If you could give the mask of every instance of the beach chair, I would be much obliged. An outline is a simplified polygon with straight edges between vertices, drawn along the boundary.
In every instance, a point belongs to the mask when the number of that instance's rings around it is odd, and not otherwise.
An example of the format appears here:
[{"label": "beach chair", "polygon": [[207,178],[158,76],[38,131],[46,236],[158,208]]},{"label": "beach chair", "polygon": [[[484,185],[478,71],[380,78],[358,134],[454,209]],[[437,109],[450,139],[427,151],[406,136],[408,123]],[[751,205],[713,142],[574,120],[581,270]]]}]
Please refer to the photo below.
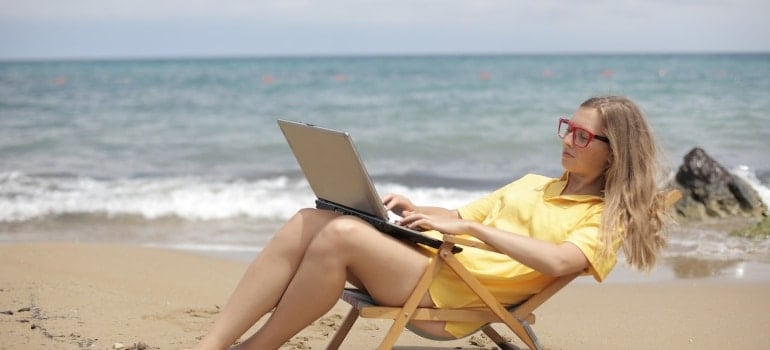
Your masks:
[{"label": "beach chair", "polygon": [[[530,350],[543,350],[542,346],[539,342],[531,326],[536,321],[533,311],[582,273],[574,273],[557,278],[538,293],[533,295],[525,301],[512,307],[506,308],[457,260],[452,251],[455,245],[477,248],[497,252],[496,249],[482,242],[444,234],[443,242],[438,251],[437,256],[429,265],[413,291],[401,307],[378,306],[369,295],[357,289],[346,289],[341,298],[353,306],[328,345],[327,350],[337,350],[344,340],[358,318],[391,319],[393,323],[377,349],[382,350],[390,350],[410,320],[459,321],[486,323],[481,329],[501,350],[519,349],[510,343],[492,327],[492,323],[502,323],[512,331]],[[417,308],[418,304],[427,291],[442,264],[446,264],[472,289],[487,306],[487,308],[463,308],[459,309],[437,308]],[[681,198],[681,192],[673,190],[666,193],[666,205],[670,207]]]},{"label": "beach chair", "polygon": [[[404,305],[400,307],[378,306],[369,295],[356,289],[346,289],[342,296],[343,300],[350,304],[352,308],[329,344],[326,350],[337,350],[358,318],[391,319],[393,323],[377,349],[382,350],[390,350],[410,320],[460,321],[485,323],[481,330],[496,344],[502,349],[518,349],[503,338],[490,324],[495,323],[503,323],[510,329],[531,349],[542,349],[530,325],[536,321],[533,311],[581,273],[576,273],[560,277],[555,280],[544,289],[522,303],[507,309],[473,276],[465,268],[456,258],[452,252],[455,245],[478,248],[493,251],[497,251],[492,247],[480,242],[448,235],[443,235],[444,242],[438,250],[437,258],[433,259]],[[480,298],[488,308],[473,309],[417,308],[418,303],[425,294],[432,280],[442,264],[448,265]]]}]

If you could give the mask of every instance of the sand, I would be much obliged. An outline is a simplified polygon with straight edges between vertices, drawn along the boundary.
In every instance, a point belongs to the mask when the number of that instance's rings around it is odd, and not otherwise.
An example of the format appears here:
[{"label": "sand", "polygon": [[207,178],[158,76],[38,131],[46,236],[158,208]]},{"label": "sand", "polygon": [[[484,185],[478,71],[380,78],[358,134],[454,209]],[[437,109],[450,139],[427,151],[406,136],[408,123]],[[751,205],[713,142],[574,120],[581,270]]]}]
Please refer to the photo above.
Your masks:
[{"label": "sand", "polygon": [[[180,349],[193,345],[210,326],[246,267],[246,263],[180,252],[135,246],[63,243],[13,243],[0,246],[0,349],[110,349],[123,348]],[[765,349],[770,342],[770,279],[707,278],[675,279],[665,281],[592,283],[589,279],[575,282],[553,298],[536,312],[538,320],[534,327],[545,347],[550,349]],[[323,318],[307,328],[281,349],[323,349],[349,307],[341,302]],[[396,349],[491,349],[491,344],[480,335],[451,342],[433,342],[418,337],[406,331],[399,339]],[[341,349],[372,349],[390,325],[386,320],[359,320]]]}]

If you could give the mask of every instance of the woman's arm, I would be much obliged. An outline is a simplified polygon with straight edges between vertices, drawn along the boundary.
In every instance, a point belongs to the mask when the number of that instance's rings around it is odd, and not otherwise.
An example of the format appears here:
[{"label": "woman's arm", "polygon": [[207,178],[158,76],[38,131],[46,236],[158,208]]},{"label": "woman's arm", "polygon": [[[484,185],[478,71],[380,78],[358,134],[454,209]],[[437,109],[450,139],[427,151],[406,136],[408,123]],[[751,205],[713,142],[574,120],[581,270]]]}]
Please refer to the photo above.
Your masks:
[{"label": "woman's arm", "polygon": [[544,241],[529,237],[502,231],[476,222],[470,222],[467,233],[496,248],[501,252],[526,265],[545,274],[553,276],[560,276],[586,269],[589,264],[587,258],[577,246],[569,242],[555,243]]},{"label": "woman's arm", "polygon": [[574,244],[567,242],[556,244],[504,231],[472,221],[440,216],[434,216],[421,213],[407,212],[401,222],[405,226],[412,228],[431,229],[448,234],[468,234],[494,247],[502,253],[542,273],[553,276],[559,276],[584,270],[589,266],[588,260],[579,248]]}]

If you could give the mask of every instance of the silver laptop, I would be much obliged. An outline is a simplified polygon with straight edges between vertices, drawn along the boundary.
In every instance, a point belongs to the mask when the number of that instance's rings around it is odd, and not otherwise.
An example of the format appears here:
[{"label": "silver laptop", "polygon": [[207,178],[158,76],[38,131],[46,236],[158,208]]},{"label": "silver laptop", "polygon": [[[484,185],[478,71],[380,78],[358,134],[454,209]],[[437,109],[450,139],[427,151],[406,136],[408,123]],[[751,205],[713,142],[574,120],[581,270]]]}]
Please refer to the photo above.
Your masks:
[{"label": "silver laptop", "polygon": [[[354,215],[366,221],[380,231],[400,239],[437,248],[441,245],[442,241],[396,224],[389,222],[387,212],[356,150],[348,133],[304,123],[282,120],[277,121],[312,190],[316,196],[316,208],[330,210],[349,215]],[[454,252],[460,252],[460,248],[456,247]]]}]

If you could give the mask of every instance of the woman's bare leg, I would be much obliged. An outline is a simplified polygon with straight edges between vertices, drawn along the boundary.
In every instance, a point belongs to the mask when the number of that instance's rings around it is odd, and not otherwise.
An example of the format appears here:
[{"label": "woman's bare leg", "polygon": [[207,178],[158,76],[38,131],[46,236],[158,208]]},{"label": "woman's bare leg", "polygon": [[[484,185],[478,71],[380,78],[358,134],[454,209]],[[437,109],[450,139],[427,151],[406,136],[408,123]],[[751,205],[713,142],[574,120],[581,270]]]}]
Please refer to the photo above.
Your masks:
[{"label": "woman's bare leg", "polygon": [[195,349],[226,349],[264,315],[276,306],[299,266],[308,246],[318,232],[338,214],[328,211],[309,209],[303,209],[288,221],[276,234],[250,265],[230,298],[212,329]]},{"label": "woman's bare leg", "polygon": [[[297,271],[268,321],[250,338],[243,343],[239,344],[238,349],[277,349],[295,334],[323,315],[335,305],[345,284],[347,273],[354,275],[381,305],[401,305],[413,290],[428,264],[427,256],[396,240],[377,231],[367,224],[353,217],[345,216],[335,219],[323,228],[312,241]],[[426,294],[421,303],[422,306],[429,306],[433,304]]]}]

